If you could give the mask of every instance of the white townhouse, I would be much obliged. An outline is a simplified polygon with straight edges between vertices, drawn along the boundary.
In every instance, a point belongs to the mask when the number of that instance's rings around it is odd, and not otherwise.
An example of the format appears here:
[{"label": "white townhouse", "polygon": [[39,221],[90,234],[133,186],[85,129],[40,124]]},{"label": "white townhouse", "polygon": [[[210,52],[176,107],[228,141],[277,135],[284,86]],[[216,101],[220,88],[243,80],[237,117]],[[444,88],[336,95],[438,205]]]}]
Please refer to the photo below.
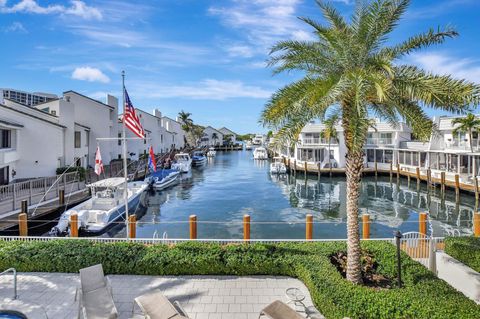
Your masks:
[{"label": "white townhouse", "polygon": [[[336,137],[332,137],[329,141],[322,136],[325,129],[325,125],[321,123],[315,123],[313,122],[308,124],[303,128],[293,149],[283,148],[282,153],[299,161],[305,161],[313,163],[319,163],[322,168],[327,168],[331,166],[335,168],[340,168],[345,167],[345,160],[346,150],[343,133],[343,129],[341,124],[336,125],[335,129],[337,133]],[[395,161],[395,149],[398,149],[402,141],[410,141],[411,137],[411,129],[404,123],[400,123],[396,126],[376,120],[375,123],[369,128],[365,146],[365,163],[367,167],[375,162],[389,166],[389,163]]]},{"label": "white townhouse", "polygon": [[225,127],[223,127],[217,130],[223,134],[224,138],[224,140],[227,140],[229,138],[232,144],[236,144],[237,140],[237,134],[231,130]]},{"label": "white townhouse", "polygon": [[8,154],[0,164],[3,180],[10,182],[15,179],[21,179],[55,175],[56,168],[73,164],[84,167],[94,166],[96,148],[98,143],[102,150],[102,158],[104,163],[108,164],[110,160],[117,157],[118,146],[116,141],[101,141],[96,138],[108,138],[117,137],[117,124],[118,99],[107,94],[106,104],[92,99],[74,91],[66,91],[61,98],[50,98],[48,101],[31,106],[3,97],[3,103],[0,109],[0,118],[5,122],[17,125],[10,125],[8,130],[2,131],[2,136],[5,140],[2,149],[3,155]]},{"label": "white townhouse", "polygon": [[224,140],[224,136],[223,133],[216,129],[210,126],[208,126],[204,128],[203,133],[203,137],[202,137],[200,142],[200,146],[208,146],[223,145]]},{"label": "white townhouse", "polygon": [[[166,116],[162,116],[162,126],[166,131],[167,133],[164,140],[164,146],[166,150],[178,149],[182,149],[185,145],[186,134],[185,133],[180,122],[178,120],[174,120]],[[162,114],[158,111],[159,115]]]},{"label": "white townhouse", "polygon": [[408,167],[419,167],[423,171],[431,168],[433,177],[439,178],[441,172],[446,172],[446,179],[453,179],[454,174],[459,174],[460,182],[465,183],[473,183],[473,176],[480,176],[480,157],[479,136],[478,132],[473,132],[473,138],[472,142],[473,150],[470,149],[470,143],[468,133],[463,133],[453,134],[454,129],[459,125],[453,125],[452,120],[459,117],[447,116],[441,116],[439,117],[434,117],[433,120],[438,130],[432,134],[430,141],[426,143],[416,142],[405,142],[401,144],[399,151],[399,163]]},{"label": "white townhouse", "polygon": [[67,127],[61,123],[58,116],[44,112],[32,107],[4,99],[4,103],[0,105],[0,128],[1,136],[0,159],[0,184],[6,184],[14,180],[36,177],[51,176],[55,175],[57,168],[64,165],[68,160],[71,164],[73,160],[73,150],[69,152],[65,147],[65,142],[69,139]]},{"label": "white townhouse", "polygon": [[[86,167],[95,165],[95,152],[98,144],[100,146],[103,163],[107,164],[113,159],[118,158],[118,142],[113,140],[99,140],[99,138],[112,138],[117,137],[118,127],[118,99],[111,95],[107,95],[105,103],[93,99],[74,91],[68,91],[63,93],[63,100],[74,104],[74,121],[75,125],[74,148],[77,152],[76,160],[81,162],[79,165]],[[77,149],[82,148],[88,153],[82,152]],[[83,157],[77,156],[82,154]]]}]

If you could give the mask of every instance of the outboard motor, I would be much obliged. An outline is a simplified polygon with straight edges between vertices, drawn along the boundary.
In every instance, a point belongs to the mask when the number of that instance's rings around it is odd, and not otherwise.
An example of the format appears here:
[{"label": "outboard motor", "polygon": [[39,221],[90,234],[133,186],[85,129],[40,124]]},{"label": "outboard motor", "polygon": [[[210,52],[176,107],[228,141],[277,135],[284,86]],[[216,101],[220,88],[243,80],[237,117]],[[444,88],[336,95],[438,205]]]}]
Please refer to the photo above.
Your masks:
[{"label": "outboard motor", "polygon": [[49,231],[48,236],[51,237],[63,237],[63,235],[59,228],[56,226],[55,226]]}]

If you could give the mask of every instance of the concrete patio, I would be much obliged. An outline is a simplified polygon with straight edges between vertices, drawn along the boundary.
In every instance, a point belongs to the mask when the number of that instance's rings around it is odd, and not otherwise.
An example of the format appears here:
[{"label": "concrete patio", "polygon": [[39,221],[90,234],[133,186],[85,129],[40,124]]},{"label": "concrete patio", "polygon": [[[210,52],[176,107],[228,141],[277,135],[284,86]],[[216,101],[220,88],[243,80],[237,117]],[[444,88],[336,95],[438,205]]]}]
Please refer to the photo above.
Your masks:
[{"label": "concrete patio", "polygon": [[[134,298],[152,289],[160,289],[171,301],[178,300],[192,319],[215,319],[220,318],[249,319],[258,318],[260,310],[270,303],[276,300],[286,301],[285,290],[291,287],[299,288],[306,296],[304,302],[307,308],[307,312],[314,318],[323,318],[314,308],[308,291],[301,281],[292,278],[282,277],[255,276],[251,277],[216,276],[146,276],[112,275],[108,277],[111,281],[115,303],[120,314],[120,318],[130,318]],[[74,301],[76,289],[79,285],[79,278],[78,274],[53,273],[19,273],[18,278],[18,303],[25,303],[37,305],[44,309],[49,319],[64,318],[76,318],[78,311],[78,303]],[[13,295],[13,280],[12,275],[5,275],[0,277],[0,295],[1,307],[8,309],[9,305],[15,305],[10,299]],[[296,311],[305,316],[305,309],[298,305]],[[139,313],[138,307],[135,312]]]}]

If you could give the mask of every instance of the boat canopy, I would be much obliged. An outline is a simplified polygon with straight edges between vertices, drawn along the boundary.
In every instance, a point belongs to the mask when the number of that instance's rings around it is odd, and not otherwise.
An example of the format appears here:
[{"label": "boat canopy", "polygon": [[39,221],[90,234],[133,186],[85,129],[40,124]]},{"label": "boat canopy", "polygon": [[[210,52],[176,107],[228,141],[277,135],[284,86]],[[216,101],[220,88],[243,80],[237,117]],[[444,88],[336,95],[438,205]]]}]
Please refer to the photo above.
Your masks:
[{"label": "boat canopy", "polygon": [[160,169],[155,172],[151,173],[150,177],[158,177],[156,178],[162,179],[169,175],[173,172],[178,172],[178,170],[172,169]]},{"label": "boat canopy", "polygon": [[189,154],[185,153],[179,153],[177,154],[173,157],[177,160],[188,160],[190,158]]}]

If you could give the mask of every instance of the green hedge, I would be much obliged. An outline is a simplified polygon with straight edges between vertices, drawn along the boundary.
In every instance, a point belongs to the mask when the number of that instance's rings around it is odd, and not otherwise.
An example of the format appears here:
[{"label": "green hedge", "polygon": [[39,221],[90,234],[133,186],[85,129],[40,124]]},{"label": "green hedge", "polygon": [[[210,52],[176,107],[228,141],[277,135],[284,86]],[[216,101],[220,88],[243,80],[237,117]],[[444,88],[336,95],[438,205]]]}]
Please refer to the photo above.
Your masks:
[{"label": "green hedge", "polygon": [[465,264],[476,271],[480,273],[480,238],[470,237],[450,237],[445,239],[445,252],[451,256]]},{"label": "green hedge", "polygon": [[[60,240],[45,242],[0,241],[0,270],[11,267],[23,272],[77,272],[81,268],[98,263],[102,263],[106,273],[114,274],[169,275],[283,275],[296,277],[303,281],[308,288],[316,307],[328,318],[400,318],[480,318],[480,307],[449,286],[426,269],[403,254],[402,263],[404,288],[400,289],[379,290],[351,284],[344,279],[330,262],[329,256],[335,252],[346,250],[345,244],[339,242],[317,243],[303,243],[218,245],[195,242],[189,242],[170,246],[162,245],[144,245],[130,242],[104,243],[97,243],[81,240]],[[394,245],[384,242],[362,242],[363,248],[373,254],[379,266],[379,272],[391,278],[396,278]]]}]

